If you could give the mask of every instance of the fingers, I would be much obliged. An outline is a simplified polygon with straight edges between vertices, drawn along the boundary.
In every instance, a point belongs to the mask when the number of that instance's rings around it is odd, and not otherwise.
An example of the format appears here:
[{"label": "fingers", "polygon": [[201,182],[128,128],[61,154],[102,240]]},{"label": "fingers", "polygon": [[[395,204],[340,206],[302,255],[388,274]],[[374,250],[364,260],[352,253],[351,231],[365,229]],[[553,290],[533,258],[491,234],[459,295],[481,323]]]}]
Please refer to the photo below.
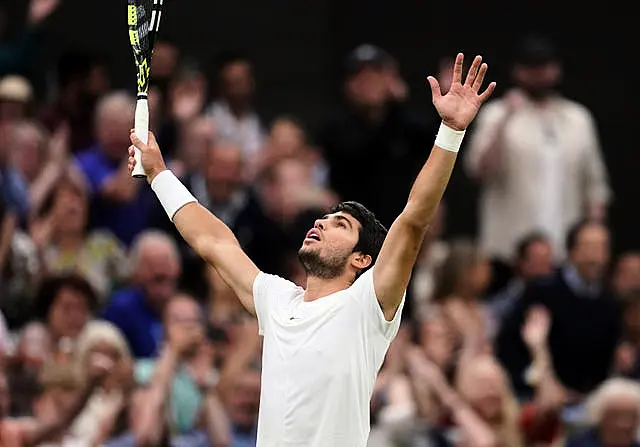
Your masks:
[{"label": "fingers", "polygon": [[434,77],[430,76],[427,79],[427,80],[430,86],[432,94],[432,100],[434,101],[440,97],[442,96],[441,90],[438,81]]},{"label": "fingers", "polygon": [[478,92],[483,83],[486,72],[488,68],[488,66],[486,63],[482,63],[479,69],[475,79],[472,85],[472,90],[476,92]]},{"label": "fingers", "polygon": [[135,130],[132,129],[130,132],[130,139],[132,143],[134,146],[142,151],[147,149],[148,148],[147,144],[146,144],[136,135]]},{"label": "fingers", "polygon": [[469,70],[467,76],[465,80],[465,86],[472,86],[475,80],[482,61],[482,57],[478,55],[478,56],[475,57]]},{"label": "fingers", "polygon": [[486,89],[482,94],[480,94],[479,98],[482,103],[489,99],[495,89],[496,85],[496,82],[491,82]]},{"label": "fingers", "polygon": [[462,73],[463,67],[464,57],[462,53],[458,53],[455,60],[452,79],[452,84],[461,83],[462,79]]}]

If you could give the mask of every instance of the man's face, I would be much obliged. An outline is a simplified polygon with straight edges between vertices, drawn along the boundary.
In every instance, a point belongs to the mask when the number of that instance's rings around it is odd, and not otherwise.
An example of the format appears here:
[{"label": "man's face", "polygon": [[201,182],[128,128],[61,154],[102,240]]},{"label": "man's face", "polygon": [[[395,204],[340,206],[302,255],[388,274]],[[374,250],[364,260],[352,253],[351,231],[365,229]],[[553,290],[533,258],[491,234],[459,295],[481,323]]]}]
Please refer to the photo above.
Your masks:
[{"label": "man's face", "polygon": [[543,98],[553,92],[557,87],[560,81],[561,75],[561,69],[559,64],[555,62],[551,62],[543,65],[535,66],[515,65],[513,73],[515,82],[517,86],[523,90],[533,98],[538,99]]},{"label": "man's face", "polygon": [[178,279],[180,274],[180,266],[178,261],[172,253],[165,247],[149,247],[141,260],[138,275],[138,280],[140,285],[144,291],[146,298],[153,307],[159,310],[163,309],[165,305],[175,293]]},{"label": "man's face", "polygon": [[359,239],[360,223],[352,216],[344,212],[338,212],[324,217],[316,221],[314,228],[308,232],[298,253],[299,258],[308,275],[328,279],[334,278],[343,274],[346,268],[357,254],[353,250]]},{"label": "man's face", "polygon": [[231,195],[242,185],[242,165],[241,152],[237,147],[229,146],[217,146],[209,149],[206,162],[205,175],[209,191],[214,201],[223,203],[230,199]]},{"label": "man's face", "polygon": [[357,73],[351,76],[346,82],[347,98],[354,106],[366,108],[377,107],[381,106],[388,100],[390,95],[388,78],[388,74],[385,69],[373,67],[364,67]]},{"label": "man's face", "polygon": [[634,290],[640,290],[640,254],[628,254],[620,259],[616,267],[613,280],[613,284],[616,290],[620,294],[624,294]]},{"label": "man's face", "polygon": [[583,279],[589,282],[600,280],[603,276],[609,260],[610,252],[610,247],[609,234],[607,230],[603,225],[593,224],[582,228],[577,237],[576,244],[570,254],[571,261],[576,268]]},{"label": "man's face", "polygon": [[603,444],[614,446],[623,446],[632,445],[638,426],[640,416],[637,404],[634,397],[630,396],[617,396],[608,402],[604,410],[600,424],[600,429],[603,440]]},{"label": "man's face", "polygon": [[222,93],[227,100],[232,103],[236,102],[245,104],[251,101],[254,89],[254,83],[251,65],[246,61],[236,61],[225,66],[221,73]]},{"label": "man's face", "polygon": [[133,119],[133,113],[125,112],[127,113],[117,114],[113,113],[105,114],[98,124],[98,138],[107,156],[113,159],[123,159],[130,144],[129,137],[129,133]]},{"label": "man's face", "polygon": [[244,429],[249,430],[254,426],[257,420],[260,396],[260,376],[259,372],[249,371],[244,371],[235,381],[232,387],[229,398],[229,415],[232,422],[236,425]]},{"label": "man's face", "polygon": [[520,262],[519,268],[521,276],[525,280],[529,280],[543,276],[551,273],[553,265],[552,248],[546,241],[538,241],[532,242],[527,249],[525,256]]},{"label": "man's face", "polygon": [[187,333],[191,334],[186,338],[193,340],[193,344],[187,351],[181,353],[186,357],[190,358],[196,355],[202,344],[204,335],[204,329],[201,312],[197,303],[189,297],[184,296],[180,296],[172,299],[167,306],[165,314],[165,323],[167,335],[170,342],[174,341],[172,337],[184,337]]}]

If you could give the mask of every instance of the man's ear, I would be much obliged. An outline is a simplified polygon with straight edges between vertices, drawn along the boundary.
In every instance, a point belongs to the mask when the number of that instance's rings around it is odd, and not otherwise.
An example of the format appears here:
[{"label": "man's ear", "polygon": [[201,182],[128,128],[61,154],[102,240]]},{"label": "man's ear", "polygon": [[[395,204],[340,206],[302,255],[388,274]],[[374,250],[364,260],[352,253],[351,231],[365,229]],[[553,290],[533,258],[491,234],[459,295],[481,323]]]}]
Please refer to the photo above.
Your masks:
[{"label": "man's ear", "polygon": [[363,270],[367,268],[371,265],[372,261],[372,257],[370,255],[366,255],[361,253],[354,253],[351,263],[353,267],[359,271]]}]

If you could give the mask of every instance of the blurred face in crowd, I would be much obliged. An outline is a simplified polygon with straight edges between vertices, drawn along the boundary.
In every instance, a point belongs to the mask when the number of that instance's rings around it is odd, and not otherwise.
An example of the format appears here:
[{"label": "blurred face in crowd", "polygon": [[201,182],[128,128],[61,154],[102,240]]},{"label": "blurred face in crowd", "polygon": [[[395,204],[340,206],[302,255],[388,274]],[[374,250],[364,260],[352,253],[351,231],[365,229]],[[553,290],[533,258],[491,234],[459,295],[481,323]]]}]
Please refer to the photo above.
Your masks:
[{"label": "blurred face in crowd", "polygon": [[260,395],[260,371],[243,371],[235,381],[229,394],[228,405],[229,417],[233,424],[242,429],[249,431],[255,426],[258,415]]},{"label": "blurred face in crowd", "polygon": [[13,159],[14,164],[29,182],[33,181],[40,171],[43,161],[44,149],[44,136],[38,127],[30,123],[24,123],[16,127],[13,133],[12,145]]},{"label": "blurred face in crowd", "polygon": [[613,278],[613,284],[615,289],[618,294],[623,295],[636,290],[640,290],[640,254],[634,253],[630,253],[621,257],[617,263]]},{"label": "blurred face in crowd", "polygon": [[278,220],[287,221],[297,215],[300,211],[300,194],[309,189],[311,180],[309,169],[302,160],[295,158],[287,158],[280,161],[273,167],[273,171],[270,179],[266,181],[263,188],[265,205],[270,215]]},{"label": "blurred face in crowd", "polygon": [[465,291],[463,296],[477,297],[482,295],[489,285],[491,280],[491,266],[489,260],[482,256],[472,265],[468,269],[464,269],[460,276],[460,290]]},{"label": "blurred face in crowd", "polygon": [[70,181],[65,181],[56,188],[54,195],[52,210],[56,224],[56,231],[58,236],[71,235],[79,235],[83,234],[86,227],[87,221],[88,205],[86,195],[79,185],[76,185]]},{"label": "blurred face in crowd", "polygon": [[177,66],[179,56],[179,52],[176,46],[167,42],[162,41],[158,41],[155,46],[152,61],[152,71],[155,78],[167,79],[171,77],[175,71]]},{"label": "blurred face in crowd", "polygon": [[349,102],[357,108],[367,109],[374,108],[378,108],[385,104],[390,95],[388,77],[388,73],[386,69],[370,66],[365,66],[356,73],[348,78],[346,82],[346,91]]},{"label": "blurred face in crowd", "polygon": [[294,155],[305,147],[306,139],[303,131],[297,124],[290,120],[286,119],[280,119],[275,122],[271,128],[267,144],[270,151],[276,155],[285,156]]},{"label": "blurred face in crowd", "polygon": [[242,159],[242,154],[239,148],[231,145],[220,144],[209,148],[206,162],[204,175],[206,180],[209,193],[214,202],[219,203],[226,203],[238,189],[243,186]]},{"label": "blurred face in crowd", "polygon": [[549,243],[543,240],[537,240],[530,243],[522,260],[519,260],[518,269],[521,277],[525,280],[529,280],[550,274],[553,267],[553,262],[552,249]]},{"label": "blurred face in crowd", "polygon": [[126,159],[127,148],[130,146],[129,134],[134,118],[134,105],[124,101],[116,100],[104,105],[98,109],[97,122],[97,137],[105,154],[110,158],[114,160],[121,160]]},{"label": "blurred face in crowd", "polygon": [[454,348],[454,338],[449,326],[444,318],[440,317],[432,317],[422,323],[421,332],[421,344],[427,358],[433,362],[442,369],[449,365]]},{"label": "blurred face in crowd", "polygon": [[621,394],[610,398],[610,399],[605,405],[600,423],[600,435],[604,445],[612,447],[626,447],[631,446],[636,436],[639,421],[640,411],[636,397],[627,395]]},{"label": "blurred face in crowd", "polygon": [[352,252],[358,243],[361,225],[353,216],[344,212],[337,212],[326,216],[316,221],[313,229],[308,232],[298,253],[299,258],[308,275],[326,279],[330,279],[338,277],[345,273],[345,269],[353,262],[362,262],[361,268],[365,268],[368,264],[359,253]]},{"label": "blurred face in crowd", "polygon": [[571,251],[569,256],[572,263],[582,278],[588,282],[593,282],[602,279],[609,261],[610,249],[609,232],[604,226],[597,224],[591,224],[582,228],[577,237],[575,246]]},{"label": "blurred face in crowd", "polygon": [[214,145],[215,139],[215,128],[212,120],[207,118],[198,118],[187,125],[184,130],[182,143],[180,146],[180,155],[187,168],[188,171],[193,171],[199,168],[206,161],[207,153]]},{"label": "blurred face in crowd", "polygon": [[254,83],[252,69],[252,65],[247,61],[239,60],[227,64],[222,69],[220,74],[221,88],[221,93],[225,100],[227,100],[232,107],[247,107],[251,102],[254,90]]},{"label": "blurred face in crowd", "polygon": [[561,77],[561,69],[559,63],[555,62],[552,62],[541,65],[530,66],[524,65],[516,65],[513,70],[513,74],[516,85],[525,92],[533,99],[542,99],[555,92],[559,84]]},{"label": "blurred face in crowd", "polygon": [[98,98],[109,90],[111,85],[111,82],[107,67],[102,64],[94,64],[89,71],[88,76],[85,82],[85,88],[87,93],[94,98]]},{"label": "blurred face in crowd", "polygon": [[164,317],[167,330],[167,335],[170,339],[175,330],[192,331],[199,335],[193,339],[198,340],[185,355],[188,357],[192,357],[196,355],[199,349],[203,348],[202,344],[205,343],[204,338],[204,332],[203,319],[200,307],[194,299],[186,295],[179,295],[172,298],[167,305]]},{"label": "blurred face in crowd", "polygon": [[138,262],[136,277],[138,283],[143,290],[148,303],[154,308],[161,312],[165,307],[166,304],[175,293],[178,279],[180,274],[180,263],[176,255],[170,247],[162,243],[153,242],[142,248]]},{"label": "blurred face in crowd", "polygon": [[77,337],[84,327],[90,317],[90,309],[87,302],[87,297],[78,291],[71,288],[63,287],[54,300],[49,311],[47,319],[47,326],[56,340],[65,337],[73,339]]},{"label": "blurred face in crowd", "polygon": [[500,423],[503,417],[503,402],[504,391],[506,386],[504,374],[500,367],[492,357],[483,357],[469,363],[466,367],[461,370],[458,385],[458,390],[462,396],[480,416],[484,420],[491,424]]}]

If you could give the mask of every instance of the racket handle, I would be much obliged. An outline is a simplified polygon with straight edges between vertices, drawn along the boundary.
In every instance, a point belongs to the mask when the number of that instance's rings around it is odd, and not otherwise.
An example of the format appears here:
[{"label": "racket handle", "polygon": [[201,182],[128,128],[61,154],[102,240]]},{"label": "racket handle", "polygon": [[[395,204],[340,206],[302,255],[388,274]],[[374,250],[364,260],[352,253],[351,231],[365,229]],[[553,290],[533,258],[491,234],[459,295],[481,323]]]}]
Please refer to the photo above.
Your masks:
[{"label": "racket handle", "polygon": [[[148,101],[145,97],[144,99],[138,99],[136,105],[134,127],[136,136],[145,143],[148,143],[149,121],[149,110]],[[142,165],[142,152],[137,148],[135,148],[134,158],[136,162],[131,175],[135,178],[146,178],[147,175]]]}]

